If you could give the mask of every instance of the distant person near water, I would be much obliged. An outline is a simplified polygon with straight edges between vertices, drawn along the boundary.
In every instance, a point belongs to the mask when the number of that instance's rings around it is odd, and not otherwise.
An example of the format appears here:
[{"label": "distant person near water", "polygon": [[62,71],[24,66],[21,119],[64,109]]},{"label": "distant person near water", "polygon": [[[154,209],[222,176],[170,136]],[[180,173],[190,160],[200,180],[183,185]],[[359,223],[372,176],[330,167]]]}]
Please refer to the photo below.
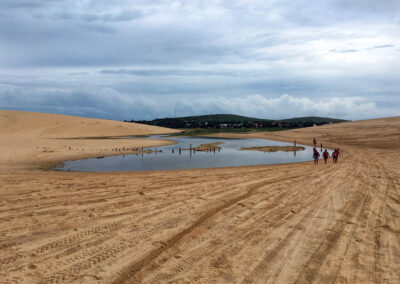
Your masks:
[{"label": "distant person near water", "polygon": [[313,157],[315,166],[316,165],[318,165],[318,162],[320,154],[316,148],[314,146],[313,153]]},{"label": "distant person near water", "polygon": [[317,142],[315,137],[314,136],[313,143],[315,149],[316,147]]},{"label": "distant person near water", "polygon": [[325,163],[326,164],[329,157],[329,153],[326,148],[322,155],[324,159]]}]

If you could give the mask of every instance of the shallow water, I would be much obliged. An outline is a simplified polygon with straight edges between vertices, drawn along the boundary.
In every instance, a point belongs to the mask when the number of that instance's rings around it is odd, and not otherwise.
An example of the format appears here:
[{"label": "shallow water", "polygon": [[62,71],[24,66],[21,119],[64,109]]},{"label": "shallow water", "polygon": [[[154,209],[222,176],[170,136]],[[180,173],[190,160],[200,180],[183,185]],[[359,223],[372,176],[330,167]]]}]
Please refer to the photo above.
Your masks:
[{"label": "shallow water", "polygon": [[[293,146],[293,144],[263,139],[234,139],[214,138],[192,137],[173,137],[156,135],[148,138],[155,139],[164,138],[178,142],[178,144],[167,146],[149,148],[145,148],[151,150],[162,150],[162,152],[147,154],[134,154],[106,157],[99,159],[95,158],[72,161],[67,161],[60,167],[55,169],[66,171],[101,172],[110,171],[139,171],[158,170],[181,169],[208,168],[236,166],[276,164],[298,162],[302,162],[312,160],[312,147],[297,144],[297,146],[303,146],[306,150],[293,152],[263,152],[257,151],[237,150],[242,147],[273,146]],[[209,143],[222,142],[220,151],[210,152],[206,152],[182,150],[181,154],[179,154],[179,148],[183,148],[196,147],[201,144]]]}]

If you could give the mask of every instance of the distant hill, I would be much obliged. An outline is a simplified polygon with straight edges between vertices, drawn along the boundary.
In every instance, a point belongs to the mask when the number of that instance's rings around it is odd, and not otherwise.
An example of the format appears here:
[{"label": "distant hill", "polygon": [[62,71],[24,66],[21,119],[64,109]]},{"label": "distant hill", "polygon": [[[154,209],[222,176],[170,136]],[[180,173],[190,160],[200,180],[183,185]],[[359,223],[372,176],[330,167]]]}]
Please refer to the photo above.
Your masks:
[{"label": "distant hill", "polygon": [[231,114],[216,114],[212,115],[192,116],[174,118],[170,118],[156,119],[152,121],[160,121],[171,120],[171,119],[179,121],[200,121],[198,122],[214,121],[222,123],[233,122],[233,121],[237,122],[256,121],[271,121],[273,120],[255,118],[237,115]]},{"label": "distant hill", "polygon": [[291,122],[304,123],[308,122],[316,124],[319,124],[324,123],[322,124],[331,123],[335,123],[346,122],[347,120],[322,117],[311,116],[309,117],[300,117],[288,119],[280,120],[286,122]]},{"label": "distant hill", "polygon": [[213,115],[191,116],[184,117],[156,119],[149,121],[128,121],[133,122],[165,127],[182,129],[187,128],[273,128],[271,129],[278,128],[287,129],[305,127],[316,125],[330,124],[333,123],[345,122],[346,120],[321,117],[302,117],[287,119],[277,120],[254,118],[231,114],[217,114]]}]

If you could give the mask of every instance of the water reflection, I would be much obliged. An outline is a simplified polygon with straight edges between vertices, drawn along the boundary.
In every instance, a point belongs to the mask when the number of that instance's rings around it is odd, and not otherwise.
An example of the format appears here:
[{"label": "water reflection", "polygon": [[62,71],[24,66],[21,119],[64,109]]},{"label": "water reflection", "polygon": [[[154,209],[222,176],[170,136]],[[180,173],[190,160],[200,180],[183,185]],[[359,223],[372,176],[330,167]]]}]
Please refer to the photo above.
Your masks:
[{"label": "water reflection", "polygon": [[[134,154],[106,157],[99,159],[88,159],[65,162],[63,166],[57,169],[61,170],[98,172],[105,171],[139,171],[156,170],[179,169],[204,168],[253,165],[272,164],[307,161],[312,160],[312,147],[297,145],[305,147],[304,151],[298,151],[293,147],[293,151],[287,152],[280,151],[276,152],[267,152],[239,150],[242,147],[276,146],[294,146],[293,144],[262,139],[232,139],[212,138],[190,137],[176,137],[152,136],[151,138],[157,139],[164,138],[176,141],[177,144],[163,147],[145,148],[134,149],[138,151]],[[205,144],[213,144],[213,147],[200,146]]]}]

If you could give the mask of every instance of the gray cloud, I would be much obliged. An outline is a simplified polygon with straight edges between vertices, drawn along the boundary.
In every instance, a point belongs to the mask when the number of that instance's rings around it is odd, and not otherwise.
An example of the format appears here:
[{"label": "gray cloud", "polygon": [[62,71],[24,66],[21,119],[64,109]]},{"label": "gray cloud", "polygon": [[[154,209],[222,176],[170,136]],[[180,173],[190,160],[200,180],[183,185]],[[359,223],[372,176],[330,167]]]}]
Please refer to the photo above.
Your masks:
[{"label": "gray cloud", "polygon": [[[317,95],[309,96],[280,95],[276,96],[254,95],[229,95],[223,94],[215,96],[202,95],[198,96],[171,95],[169,91],[165,94],[151,95],[139,94],[134,96],[109,87],[97,87],[87,86],[81,87],[79,81],[73,89],[61,88],[63,84],[51,86],[42,86],[43,82],[29,85],[11,82],[0,84],[0,108],[50,112],[93,117],[120,119],[149,119],[172,116],[175,108],[180,116],[207,114],[212,113],[232,113],[256,117],[277,119],[298,116],[305,116],[316,115],[350,119],[357,119],[386,116],[393,116],[398,114],[398,109],[392,105],[384,105],[387,100],[399,102],[396,94],[387,93],[386,98],[379,102],[380,94],[377,99],[354,96],[338,96],[322,97]],[[375,101],[379,101],[378,105]]]},{"label": "gray cloud", "polygon": [[116,14],[105,14],[101,16],[102,21],[107,22],[117,22],[130,21],[141,18],[143,16],[141,12],[136,10],[124,10],[126,11],[122,11]]},{"label": "gray cloud", "polygon": [[[183,98],[164,100],[160,103],[160,98],[155,97],[139,96],[133,97],[122,94],[110,88],[90,88],[83,90],[69,92],[55,89],[40,89],[29,92],[23,93],[11,86],[1,85],[2,94],[0,107],[11,109],[20,109],[51,112],[60,112],[68,114],[107,118],[113,118],[117,116],[121,119],[150,119],[154,118],[152,113],[157,112],[160,117],[171,117],[176,107],[178,114],[183,116],[210,113],[232,113],[263,118],[285,118],[297,116],[319,115],[351,119],[358,118],[367,118],[373,116],[395,115],[394,110],[386,109],[383,113],[374,102],[360,97],[348,97],[344,98],[334,97],[323,99],[311,99],[304,97],[297,98],[287,95],[283,95],[273,98],[268,98],[258,95],[253,95],[235,98],[219,97],[208,98],[198,97],[193,99]],[[8,95],[3,91],[7,89]],[[17,90],[19,95],[15,96]]]},{"label": "gray cloud", "polygon": [[123,75],[146,76],[150,76],[148,77],[157,76],[202,76],[206,77],[213,76],[239,76],[239,72],[231,71],[206,70],[181,69],[106,69],[99,72],[103,74],[118,75]]},{"label": "gray cloud", "polygon": [[385,44],[387,45],[381,45],[375,46],[372,48],[376,49],[385,48],[396,47],[394,45],[390,44]]},{"label": "gray cloud", "polygon": [[75,76],[86,75],[89,73],[87,72],[70,72],[72,73],[68,73],[68,75]]},{"label": "gray cloud", "polygon": [[[393,48],[399,45],[399,26],[400,2],[396,0],[381,1],[365,0],[318,1],[311,5],[309,1],[213,1],[208,3],[184,1],[107,0],[69,1],[47,0],[14,1],[4,0],[0,2],[0,82],[4,85],[0,92],[0,104],[4,107],[67,112],[121,119],[129,118],[134,110],[134,118],[152,118],[167,114],[172,104],[184,104],[188,112],[239,112],[250,115],[261,115],[254,101],[267,108],[277,97],[281,103],[276,105],[285,114],[284,103],[301,107],[291,109],[293,116],[313,112],[323,115],[341,115],[353,118],[393,113],[395,109],[400,109],[400,102],[394,98],[400,94],[398,82],[400,72],[396,64],[400,58],[399,49]],[[358,111],[335,104],[347,113],[332,113],[327,107],[305,108],[303,101],[315,106],[320,100],[333,105],[331,98],[342,99]],[[208,103],[217,97],[213,105]],[[287,93],[289,97],[281,97]]]},{"label": "gray cloud", "polygon": [[359,52],[359,50],[353,49],[349,49],[339,50],[334,49],[330,50],[330,52],[337,53],[352,53]]},{"label": "gray cloud", "polygon": [[112,22],[122,22],[135,20],[140,18],[143,16],[141,12],[137,10],[122,10],[124,11],[119,11],[115,13],[99,13],[101,14],[91,13],[73,12],[63,11],[56,13],[36,13],[34,17],[37,19],[43,20],[46,19],[54,21],[80,21],[92,23],[95,22],[105,22],[103,23]]},{"label": "gray cloud", "polygon": [[47,4],[42,1],[38,0],[21,0],[17,1],[11,0],[2,0],[0,3],[0,8],[5,9],[29,9],[42,7],[46,5]]}]

